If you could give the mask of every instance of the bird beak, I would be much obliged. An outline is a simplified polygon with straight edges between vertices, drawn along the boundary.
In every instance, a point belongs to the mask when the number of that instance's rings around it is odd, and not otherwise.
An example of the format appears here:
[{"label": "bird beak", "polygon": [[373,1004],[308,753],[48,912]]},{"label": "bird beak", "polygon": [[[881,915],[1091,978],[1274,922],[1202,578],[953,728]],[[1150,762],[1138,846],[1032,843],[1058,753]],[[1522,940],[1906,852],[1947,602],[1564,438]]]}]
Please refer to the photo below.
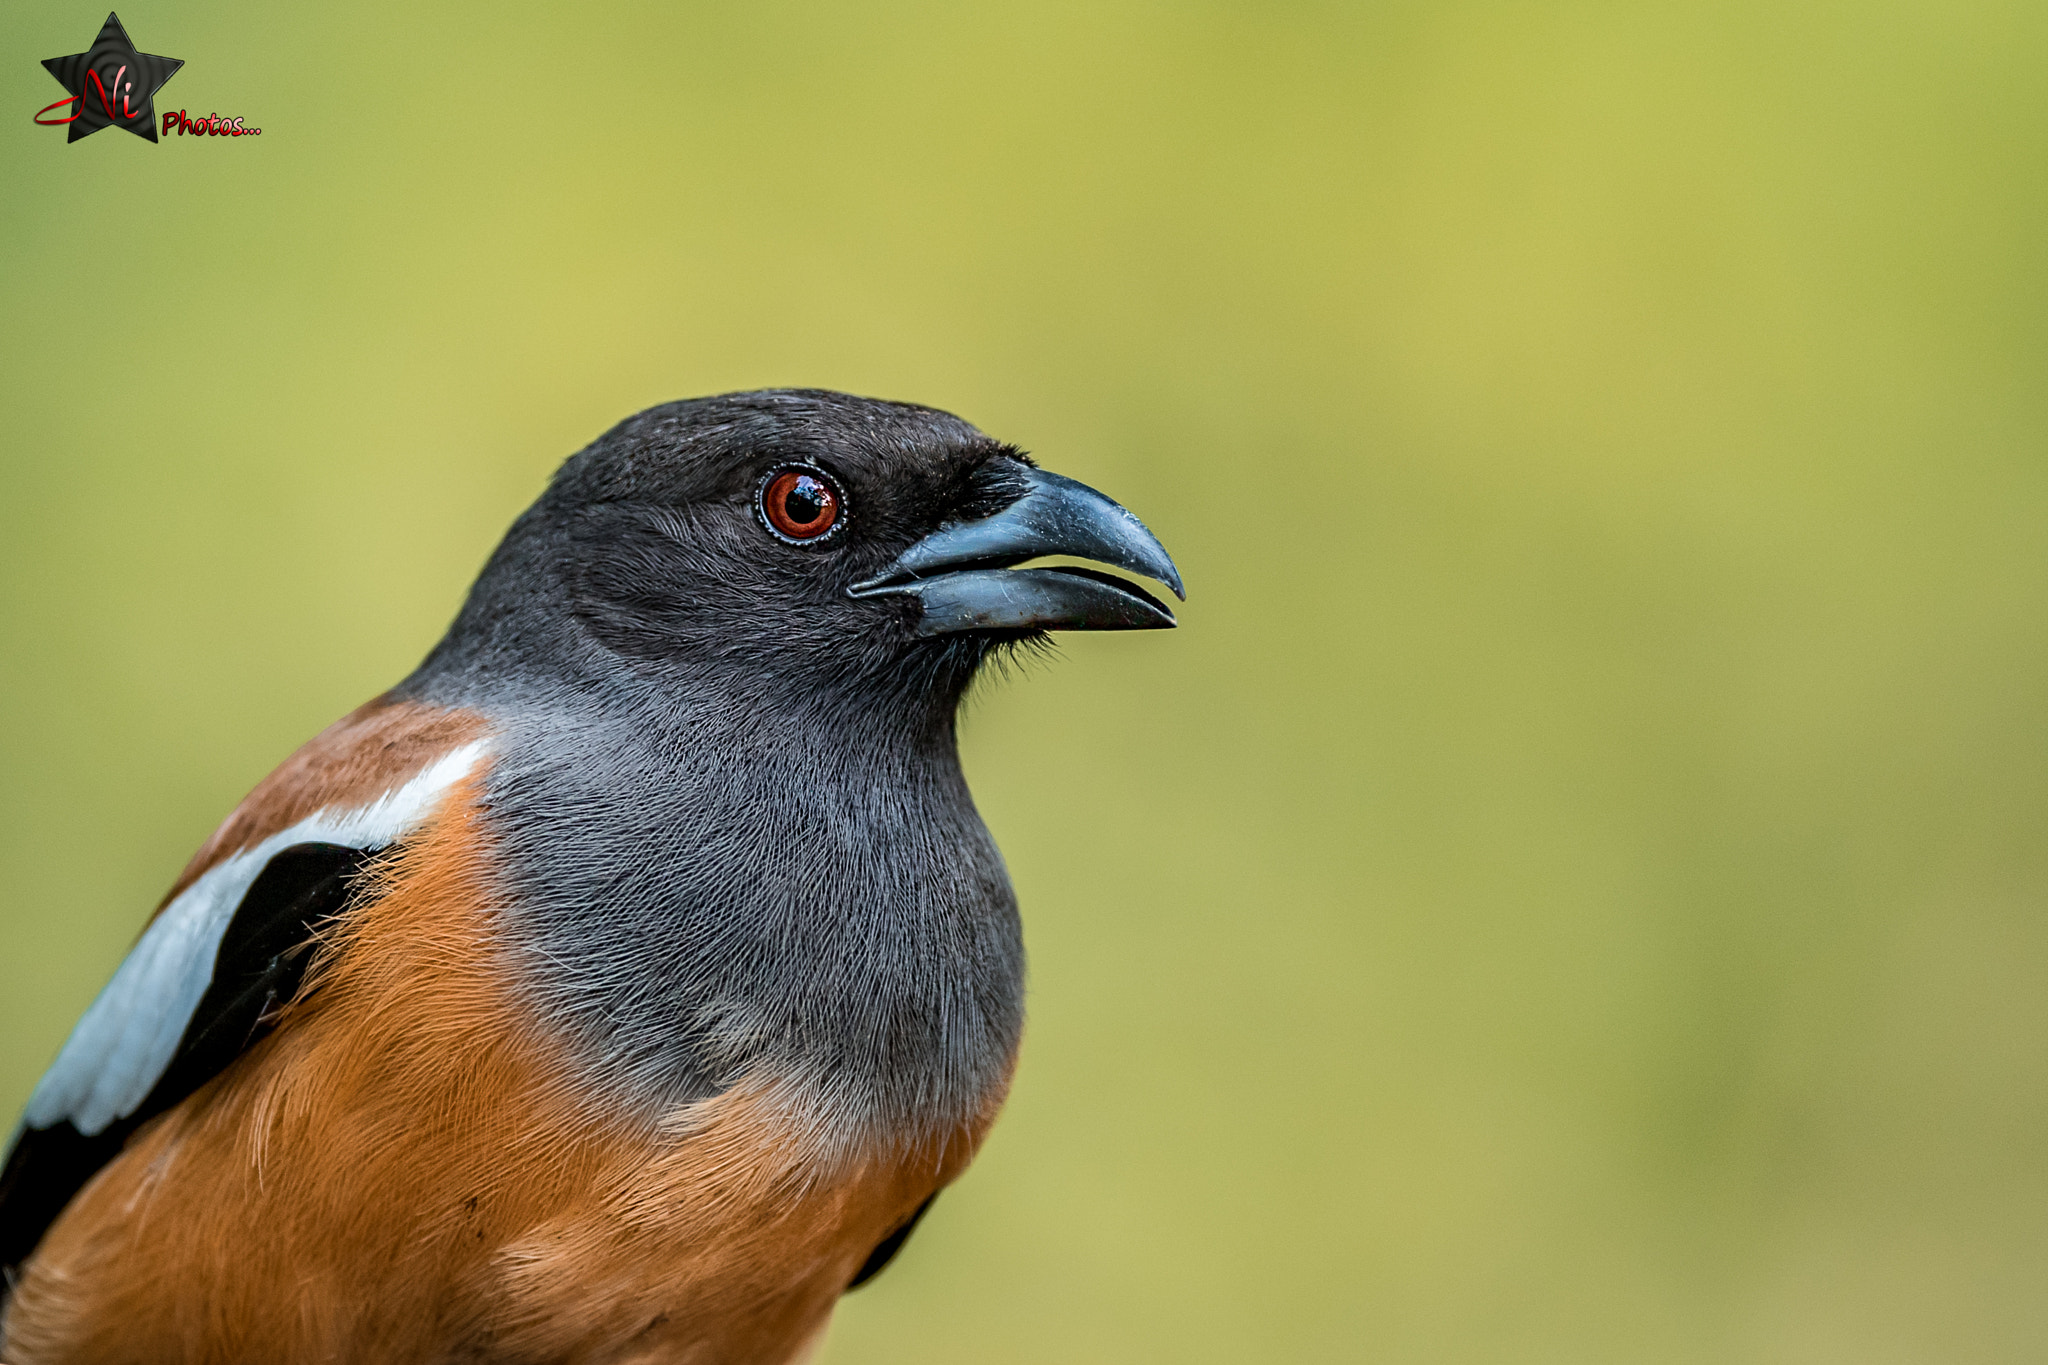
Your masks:
[{"label": "bird beak", "polygon": [[1015,569],[1008,566],[1053,554],[1088,559],[1153,577],[1185,600],[1181,579],[1165,548],[1133,514],[1090,487],[1054,473],[1019,465],[1026,492],[1004,509],[983,519],[946,526],[910,546],[882,574],[851,587],[851,596],[907,595],[916,598],[923,609],[916,633],[930,635],[985,629],[1142,629],[1174,627],[1176,619],[1165,605],[1135,585],[1108,573],[1078,568]]}]

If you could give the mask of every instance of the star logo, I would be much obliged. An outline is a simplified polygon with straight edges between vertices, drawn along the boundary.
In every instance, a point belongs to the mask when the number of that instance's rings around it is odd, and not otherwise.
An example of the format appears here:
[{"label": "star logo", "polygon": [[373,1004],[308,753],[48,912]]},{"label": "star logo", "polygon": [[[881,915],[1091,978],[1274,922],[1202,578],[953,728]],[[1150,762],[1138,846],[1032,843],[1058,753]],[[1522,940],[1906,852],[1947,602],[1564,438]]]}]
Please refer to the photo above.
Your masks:
[{"label": "star logo", "polygon": [[66,90],[71,98],[49,106],[43,112],[74,104],[78,110],[67,119],[35,119],[40,123],[69,122],[68,142],[74,142],[107,126],[121,127],[154,143],[159,140],[152,100],[153,95],[184,64],[182,60],[142,53],[135,48],[115,13],[111,13],[88,52],[46,59],[42,63]]}]

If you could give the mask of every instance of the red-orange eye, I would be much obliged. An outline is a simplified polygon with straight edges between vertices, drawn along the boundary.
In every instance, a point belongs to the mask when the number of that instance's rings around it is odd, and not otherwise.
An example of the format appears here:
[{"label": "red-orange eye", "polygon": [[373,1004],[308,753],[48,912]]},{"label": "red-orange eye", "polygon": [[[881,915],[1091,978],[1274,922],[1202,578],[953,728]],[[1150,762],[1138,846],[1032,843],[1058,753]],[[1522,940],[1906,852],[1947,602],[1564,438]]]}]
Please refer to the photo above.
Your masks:
[{"label": "red-orange eye", "polygon": [[779,537],[792,543],[813,544],[830,535],[843,521],[843,499],[834,481],[823,471],[810,466],[788,467],[772,472],[762,483],[757,506],[765,523]]}]

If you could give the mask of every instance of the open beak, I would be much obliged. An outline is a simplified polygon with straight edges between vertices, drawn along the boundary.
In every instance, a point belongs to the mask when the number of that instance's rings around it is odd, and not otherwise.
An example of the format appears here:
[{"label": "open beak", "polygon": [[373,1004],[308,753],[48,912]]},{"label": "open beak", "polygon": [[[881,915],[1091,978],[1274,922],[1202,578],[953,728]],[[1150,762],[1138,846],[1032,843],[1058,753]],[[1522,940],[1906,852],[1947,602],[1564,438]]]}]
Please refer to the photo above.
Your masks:
[{"label": "open beak", "polygon": [[1185,600],[1181,578],[1163,546],[1133,514],[1094,489],[1056,474],[1022,465],[1017,469],[1027,491],[1003,510],[979,520],[946,526],[913,544],[880,575],[851,587],[853,596],[908,595],[923,607],[917,633],[927,635],[990,629],[1142,629],[1174,627],[1176,619],[1165,605],[1135,585],[1104,571],[1067,567],[1020,569],[1008,567],[1030,559],[1056,555],[1088,559],[1155,578]]}]

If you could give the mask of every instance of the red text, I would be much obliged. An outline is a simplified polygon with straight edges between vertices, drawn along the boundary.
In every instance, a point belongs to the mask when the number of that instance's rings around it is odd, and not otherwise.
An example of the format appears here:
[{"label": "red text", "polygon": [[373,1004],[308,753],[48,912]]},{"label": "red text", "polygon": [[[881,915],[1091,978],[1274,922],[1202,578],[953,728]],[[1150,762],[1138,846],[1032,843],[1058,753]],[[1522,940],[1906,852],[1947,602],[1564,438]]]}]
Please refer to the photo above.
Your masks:
[{"label": "red text", "polygon": [[[108,92],[97,71],[89,68],[86,72],[86,79],[96,91],[108,120],[132,121],[138,116],[130,105],[128,97],[133,88],[133,82],[122,82],[126,69],[125,63],[117,73],[114,84],[120,94],[123,112],[116,115]],[[56,126],[74,122],[84,114],[86,95],[82,91],[80,95],[55,102],[41,110],[34,117],[35,123],[45,126]],[[78,110],[66,118],[44,118],[51,110],[76,104]]]},{"label": "red text", "polygon": [[167,136],[174,129],[181,135],[242,137],[262,134],[260,128],[244,127],[242,118],[225,119],[213,113],[197,119],[189,117],[184,109],[173,113],[163,113],[161,132]]}]

